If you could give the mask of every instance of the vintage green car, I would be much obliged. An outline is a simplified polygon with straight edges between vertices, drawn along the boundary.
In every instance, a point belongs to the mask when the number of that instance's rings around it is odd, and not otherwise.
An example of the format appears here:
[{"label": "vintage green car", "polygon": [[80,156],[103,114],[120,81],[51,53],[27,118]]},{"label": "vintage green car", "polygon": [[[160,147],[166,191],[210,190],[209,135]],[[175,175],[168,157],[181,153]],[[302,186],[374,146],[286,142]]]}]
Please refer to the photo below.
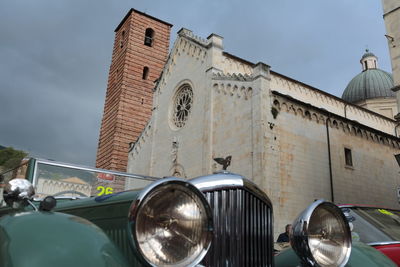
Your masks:
[{"label": "vintage green car", "polygon": [[0,181],[0,214],[0,265],[5,267],[122,266],[314,266],[397,266],[378,251],[361,243],[352,243],[349,226],[342,212],[334,204],[320,200],[313,203],[294,221],[291,241],[292,247],[274,256],[273,221],[272,205],[267,195],[252,182],[239,175],[223,172],[187,180],[173,177],[161,178],[148,177],[85,167],[38,159],[28,159],[19,167],[1,174]]}]

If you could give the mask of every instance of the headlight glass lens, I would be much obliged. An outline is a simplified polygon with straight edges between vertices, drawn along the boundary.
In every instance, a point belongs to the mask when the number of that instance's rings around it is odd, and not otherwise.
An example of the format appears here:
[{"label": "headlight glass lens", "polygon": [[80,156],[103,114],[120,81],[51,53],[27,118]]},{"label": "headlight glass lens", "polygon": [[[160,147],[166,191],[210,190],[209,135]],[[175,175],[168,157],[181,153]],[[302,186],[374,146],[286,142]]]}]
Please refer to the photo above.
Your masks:
[{"label": "headlight glass lens", "polygon": [[310,250],[316,262],[321,266],[340,266],[342,262],[346,259],[349,249],[351,246],[349,238],[349,234],[345,222],[336,209],[329,205],[322,204],[316,208],[310,218],[308,233],[308,242]]},{"label": "headlight glass lens", "polygon": [[201,198],[193,190],[182,184],[171,183],[154,189],[146,196],[137,213],[135,230],[136,240],[142,254],[151,265],[158,266],[188,266],[199,257],[200,254],[205,254],[209,246],[212,232],[212,222]]}]

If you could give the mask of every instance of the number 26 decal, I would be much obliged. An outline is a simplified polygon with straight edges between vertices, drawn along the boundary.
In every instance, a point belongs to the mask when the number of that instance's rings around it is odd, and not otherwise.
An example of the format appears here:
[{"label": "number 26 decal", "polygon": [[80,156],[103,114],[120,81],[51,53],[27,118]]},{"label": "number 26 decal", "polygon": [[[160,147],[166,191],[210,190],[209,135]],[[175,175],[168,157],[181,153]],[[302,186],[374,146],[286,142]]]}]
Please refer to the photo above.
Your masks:
[{"label": "number 26 decal", "polygon": [[113,193],[113,188],[110,187],[98,186],[97,189],[99,192],[97,195],[99,196],[111,194]]}]

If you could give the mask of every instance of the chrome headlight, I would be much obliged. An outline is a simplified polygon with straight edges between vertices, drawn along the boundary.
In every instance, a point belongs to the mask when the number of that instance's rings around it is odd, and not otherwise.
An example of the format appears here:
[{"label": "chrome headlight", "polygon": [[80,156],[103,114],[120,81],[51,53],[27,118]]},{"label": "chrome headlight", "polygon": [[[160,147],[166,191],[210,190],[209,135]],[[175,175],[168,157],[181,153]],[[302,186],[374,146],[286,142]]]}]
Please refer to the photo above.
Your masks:
[{"label": "chrome headlight", "polygon": [[205,255],[210,245],[212,237],[212,219],[211,210],[203,194],[195,187],[191,184],[181,179],[175,178],[168,178],[153,183],[143,190],[138,199],[132,204],[129,216],[130,226],[129,228],[134,246],[143,260],[152,266],[192,266],[198,264]]},{"label": "chrome headlight", "polygon": [[290,238],[291,244],[297,255],[301,258],[302,262],[310,266],[344,266],[347,262],[349,258],[351,250],[351,233],[346,219],[340,209],[335,205],[329,202],[322,200],[318,200],[312,204],[294,221]]},{"label": "chrome headlight", "polygon": [[29,200],[33,200],[32,199],[35,193],[34,187],[33,186],[28,180],[20,178],[16,178],[7,182],[4,189],[2,198],[4,198],[4,200],[10,207],[17,208],[25,206],[28,204]]}]

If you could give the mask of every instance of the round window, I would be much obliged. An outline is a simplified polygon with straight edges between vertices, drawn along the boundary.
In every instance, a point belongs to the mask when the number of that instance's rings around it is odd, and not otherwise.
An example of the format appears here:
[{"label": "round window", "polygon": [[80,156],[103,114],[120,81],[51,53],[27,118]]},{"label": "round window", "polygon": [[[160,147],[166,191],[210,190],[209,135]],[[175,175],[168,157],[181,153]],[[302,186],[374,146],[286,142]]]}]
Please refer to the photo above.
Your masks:
[{"label": "round window", "polygon": [[185,84],[178,89],[175,95],[173,103],[171,118],[174,126],[178,128],[182,128],[185,124],[191,111],[191,110],[193,103],[193,92],[191,87],[187,84]]}]

